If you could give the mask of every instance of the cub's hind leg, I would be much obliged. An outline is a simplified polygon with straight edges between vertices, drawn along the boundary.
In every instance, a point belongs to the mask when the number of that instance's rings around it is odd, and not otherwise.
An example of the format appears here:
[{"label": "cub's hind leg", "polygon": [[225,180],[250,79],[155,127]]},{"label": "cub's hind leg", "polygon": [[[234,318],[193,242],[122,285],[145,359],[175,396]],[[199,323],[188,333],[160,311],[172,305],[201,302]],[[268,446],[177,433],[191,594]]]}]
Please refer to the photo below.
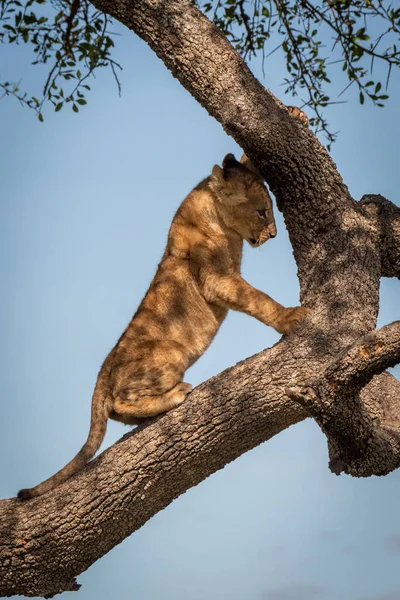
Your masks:
[{"label": "cub's hind leg", "polygon": [[110,417],[128,424],[137,424],[141,419],[155,416],[168,411],[180,405],[192,389],[191,385],[184,382],[180,382],[167,392],[157,396],[147,396],[141,397],[135,392],[126,394],[126,399],[118,397],[114,400],[113,410],[116,414],[114,418],[111,413]]},{"label": "cub's hind leg", "polygon": [[189,363],[186,349],[179,343],[168,340],[154,340],[138,343],[134,349],[133,359],[122,363],[114,374],[113,397],[113,413],[110,417],[128,424],[136,424],[135,419],[142,419],[155,416],[168,411],[182,403],[192,388],[189,384],[181,382]]}]

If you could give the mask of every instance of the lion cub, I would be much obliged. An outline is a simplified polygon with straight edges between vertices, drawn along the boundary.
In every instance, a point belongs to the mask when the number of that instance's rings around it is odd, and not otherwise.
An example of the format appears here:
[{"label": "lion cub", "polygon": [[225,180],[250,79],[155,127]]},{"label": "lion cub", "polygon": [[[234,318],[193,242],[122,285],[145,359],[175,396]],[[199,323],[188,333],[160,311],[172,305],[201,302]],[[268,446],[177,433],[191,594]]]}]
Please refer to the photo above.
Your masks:
[{"label": "lion cub", "polygon": [[75,458],[56,474],[34,488],[21,490],[17,496],[21,499],[28,499],[49,491],[80,469],[94,456],[104,437],[108,417],[126,424],[137,424],[141,419],[158,415],[180,405],[191,390],[191,385],[182,381],[185,372],[204,352],[216,334],[229,309],[245,312],[282,333],[288,334],[309,309],[299,307],[285,308],[264,293],[252,287],[240,275],[243,239],[256,248],[276,235],[271,199],[260,176],[229,154],[223,160],[222,167],[215,165],[210,176],[199,184],[181,204],[172,222],[165,251],[155,276],[146,295],[124,333],[106,359],[100,371],[92,399],[91,423],[87,441]]}]

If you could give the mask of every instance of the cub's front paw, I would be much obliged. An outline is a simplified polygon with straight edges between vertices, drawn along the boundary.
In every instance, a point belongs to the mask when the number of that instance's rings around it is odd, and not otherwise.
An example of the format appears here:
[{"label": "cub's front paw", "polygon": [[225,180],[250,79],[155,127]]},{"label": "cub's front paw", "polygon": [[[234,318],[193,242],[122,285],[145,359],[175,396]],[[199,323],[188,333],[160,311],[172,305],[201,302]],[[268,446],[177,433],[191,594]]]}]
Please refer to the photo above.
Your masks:
[{"label": "cub's front paw", "polygon": [[299,307],[285,308],[283,313],[278,327],[276,328],[279,333],[285,334],[289,334],[298,324],[301,319],[302,319],[312,311],[308,308],[303,307]]},{"label": "cub's front paw", "polygon": [[307,116],[302,110],[297,107],[292,106],[288,106],[286,107],[291,115],[296,118],[303,122],[304,125],[308,126],[309,120]]}]

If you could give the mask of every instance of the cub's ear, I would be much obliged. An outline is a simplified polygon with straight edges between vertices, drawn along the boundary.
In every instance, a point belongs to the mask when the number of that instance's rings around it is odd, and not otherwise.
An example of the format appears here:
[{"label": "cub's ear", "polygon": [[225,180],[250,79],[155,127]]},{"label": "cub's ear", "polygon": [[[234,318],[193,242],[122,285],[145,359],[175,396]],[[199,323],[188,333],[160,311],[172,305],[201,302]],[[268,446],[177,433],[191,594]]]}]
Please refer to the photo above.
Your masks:
[{"label": "cub's ear", "polygon": [[224,172],[222,168],[218,165],[214,165],[213,169],[212,170],[210,182],[211,186],[216,188],[220,188],[224,186]]},{"label": "cub's ear", "polygon": [[222,168],[218,165],[214,165],[211,175],[210,182],[211,187],[217,190],[223,190],[226,186],[230,178],[229,171],[231,169],[239,166],[239,162],[235,159],[234,155],[230,153],[225,156],[222,162]]},{"label": "cub's ear", "polygon": [[238,165],[238,162],[235,157],[231,152],[224,157],[222,164],[222,166],[224,170],[234,167]]},{"label": "cub's ear", "polygon": [[244,165],[248,170],[255,174],[259,177],[263,179],[262,175],[260,173],[249,158],[248,158],[246,154],[243,154],[240,160],[240,163]]}]

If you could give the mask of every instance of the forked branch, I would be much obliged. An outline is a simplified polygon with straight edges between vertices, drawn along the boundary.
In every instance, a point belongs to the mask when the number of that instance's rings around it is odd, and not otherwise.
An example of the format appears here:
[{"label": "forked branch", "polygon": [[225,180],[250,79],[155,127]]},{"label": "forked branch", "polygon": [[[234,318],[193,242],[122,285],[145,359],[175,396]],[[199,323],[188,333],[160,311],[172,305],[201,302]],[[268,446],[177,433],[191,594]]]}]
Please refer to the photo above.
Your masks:
[{"label": "forked branch", "polygon": [[378,374],[400,362],[400,320],[373,332],[369,332],[331,362],[318,380],[300,390],[290,390],[291,396],[306,408],[315,419],[327,436],[329,449],[331,470],[337,474],[344,472],[357,476],[383,475],[400,466],[400,403],[397,398],[371,399],[366,400],[360,394],[361,390]]}]

